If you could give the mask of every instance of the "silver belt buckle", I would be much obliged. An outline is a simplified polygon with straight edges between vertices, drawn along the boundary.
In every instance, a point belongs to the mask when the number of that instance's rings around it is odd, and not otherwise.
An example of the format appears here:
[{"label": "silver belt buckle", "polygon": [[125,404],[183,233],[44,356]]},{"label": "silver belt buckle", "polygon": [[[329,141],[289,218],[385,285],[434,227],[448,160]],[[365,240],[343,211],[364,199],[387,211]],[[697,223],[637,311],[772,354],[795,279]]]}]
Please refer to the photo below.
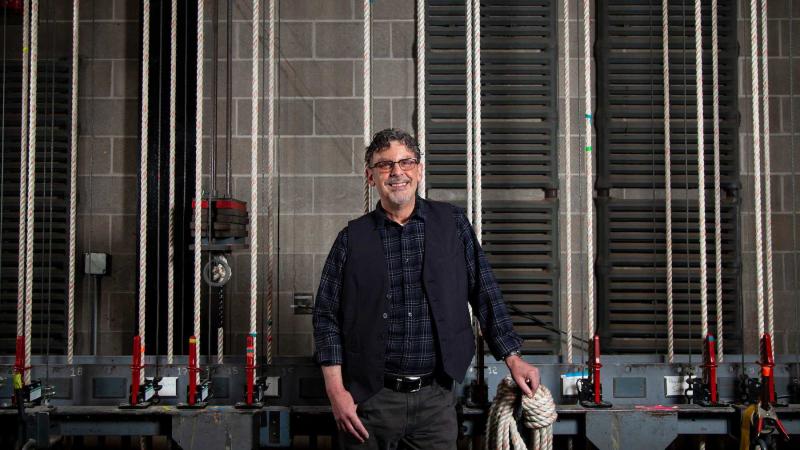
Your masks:
[{"label": "silver belt buckle", "polygon": [[422,377],[406,377],[406,379],[410,382],[416,382],[416,386],[409,390],[408,392],[411,393],[421,390],[422,386]]}]

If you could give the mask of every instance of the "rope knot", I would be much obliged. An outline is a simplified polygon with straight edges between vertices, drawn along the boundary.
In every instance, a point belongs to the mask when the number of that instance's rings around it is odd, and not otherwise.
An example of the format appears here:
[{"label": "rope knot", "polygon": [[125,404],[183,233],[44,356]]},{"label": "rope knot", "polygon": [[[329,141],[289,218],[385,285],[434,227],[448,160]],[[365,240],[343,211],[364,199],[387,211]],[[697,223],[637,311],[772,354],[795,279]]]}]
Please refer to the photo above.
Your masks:
[{"label": "rope knot", "polygon": [[548,450],[553,448],[553,433],[552,426],[557,418],[556,408],[551,394],[547,387],[541,384],[532,398],[522,395],[518,387],[511,377],[505,377],[498,386],[496,395],[489,412],[489,417],[487,425],[487,449],[508,449],[521,450],[526,448],[517,428],[514,418],[514,409],[518,396],[522,396],[521,405],[523,423],[525,427],[533,430],[532,437],[532,450]]}]

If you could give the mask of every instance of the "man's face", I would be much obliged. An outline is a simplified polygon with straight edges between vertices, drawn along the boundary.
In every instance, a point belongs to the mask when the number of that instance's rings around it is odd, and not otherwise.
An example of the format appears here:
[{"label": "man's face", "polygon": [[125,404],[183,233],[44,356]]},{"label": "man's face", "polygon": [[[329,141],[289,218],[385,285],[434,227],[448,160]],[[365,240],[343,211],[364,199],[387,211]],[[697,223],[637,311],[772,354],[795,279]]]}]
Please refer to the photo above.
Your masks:
[{"label": "man's face", "polygon": [[366,169],[366,175],[371,186],[375,186],[383,203],[387,202],[396,207],[403,206],[414,200],[418,184],[423,175],[423,167],[421,163],[408,170],[404,170],[396,162],[405,159],[416,159],[416,154],[401,142],[392,141],[389,147],[373,154],[370,162],[370,166],[383,161],[391,161],[395,162],[391,170],[386,172],[377,167]]}]

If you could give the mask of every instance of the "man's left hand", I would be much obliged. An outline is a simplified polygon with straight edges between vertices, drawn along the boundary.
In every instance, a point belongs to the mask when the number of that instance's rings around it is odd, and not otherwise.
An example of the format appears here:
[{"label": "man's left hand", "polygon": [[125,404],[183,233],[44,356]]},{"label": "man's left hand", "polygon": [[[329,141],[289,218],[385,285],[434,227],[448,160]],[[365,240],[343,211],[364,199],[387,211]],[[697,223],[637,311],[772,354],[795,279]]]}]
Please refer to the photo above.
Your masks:
[{"label": "man's left hand", "polygon": [[526,362],[519,356],[515,355],[511,355],[504,360],[509,369],[512,377],[525,395],[532,397],[537,390],[540,383],[540,377],[539,370],[534,366]]}]

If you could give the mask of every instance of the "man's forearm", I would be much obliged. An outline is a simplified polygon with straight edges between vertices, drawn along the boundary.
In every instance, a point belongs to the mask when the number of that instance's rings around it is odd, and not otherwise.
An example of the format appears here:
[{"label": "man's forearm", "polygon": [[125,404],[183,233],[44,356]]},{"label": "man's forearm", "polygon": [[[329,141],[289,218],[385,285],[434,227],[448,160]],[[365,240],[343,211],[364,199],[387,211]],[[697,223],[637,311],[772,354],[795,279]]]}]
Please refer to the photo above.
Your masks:
[{"label": "man's forearm", "polygon": [[327,366],[321,366],[326,388],[326,391],[329,396],[333,393],[337,393],[345,390],[341,369],[341,365],[331,365]]}]

